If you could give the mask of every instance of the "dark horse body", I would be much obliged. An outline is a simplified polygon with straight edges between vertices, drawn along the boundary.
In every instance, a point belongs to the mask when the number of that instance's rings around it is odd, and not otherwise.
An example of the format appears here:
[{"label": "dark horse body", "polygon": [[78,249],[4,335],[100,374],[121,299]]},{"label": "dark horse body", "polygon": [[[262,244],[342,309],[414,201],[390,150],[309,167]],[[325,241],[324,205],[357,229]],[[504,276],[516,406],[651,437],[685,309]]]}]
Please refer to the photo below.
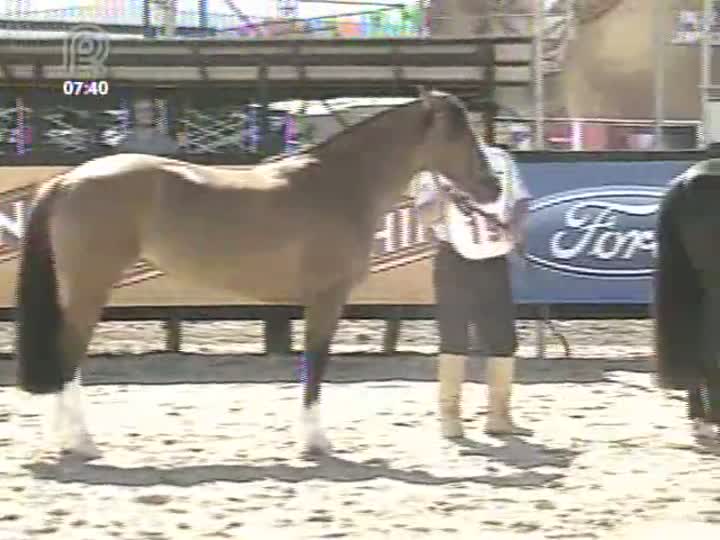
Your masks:
[{"label": "dark horse body", "polygon": [[720,423],[720,248],[720,159],[711,159],[699,163],[677,179],[670,188],[661,204],[657,232],[657,264],[654,282],[656,360],[660,386],[666,388],[688,390],[689,416],[704,435],[716,434]]}]

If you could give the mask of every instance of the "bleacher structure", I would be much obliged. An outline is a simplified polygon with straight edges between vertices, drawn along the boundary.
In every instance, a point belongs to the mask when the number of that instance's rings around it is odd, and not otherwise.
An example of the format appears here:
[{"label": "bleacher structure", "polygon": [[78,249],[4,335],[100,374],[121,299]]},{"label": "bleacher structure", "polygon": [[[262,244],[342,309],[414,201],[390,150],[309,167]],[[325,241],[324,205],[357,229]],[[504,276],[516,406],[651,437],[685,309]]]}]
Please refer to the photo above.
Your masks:
[{"label": "bleacher structure", "polygon": [[[4,161],[25,160],[42,154],[104,152],[120,141],[131,125],[131,102],[139,94],[151,92],[162,121],[177,136],[185,153],[271,153],[289,149],[303,132],[300,118],[308,108],[293,106],[280,108],[273,102],[358,97],[415,97],[417,85],[422,84],[457,93],[483,120],[491,139],[498,89],[517,86],[533,93],[537,42],[548,43],[547,50],[557,54],[549,44],[562,42],[554,22],[540,40],[531,34],[532,25],[514,35],[498,34],[460,39],[428,39],[424,36],[422,3],[401,9],[391,6],[382,13],[398,10],[399,15],[382,15],[387,36],[334,38],[308,20],[290,26],[292,33],[289,37],[266,31],[285,19],[296,20],[297,0],[277,0],[277,19],[267,20],[205,12],[175,14],[173,36],[163,36],[162,17],[149,12],[142,0],[106,0],[101,10],[98,4],[42,14],[16,12],[0,15],[0,154]],[[108,96],[62,96],[62,81],[68,78],[62,59],[63,34],[82,21],[98,24],[111,36],[111,52],[106,63],[111,90]],[[381,20],[362,11],[362,21]],[[247,27],[254,27],[255,35],[248,35]]]}]

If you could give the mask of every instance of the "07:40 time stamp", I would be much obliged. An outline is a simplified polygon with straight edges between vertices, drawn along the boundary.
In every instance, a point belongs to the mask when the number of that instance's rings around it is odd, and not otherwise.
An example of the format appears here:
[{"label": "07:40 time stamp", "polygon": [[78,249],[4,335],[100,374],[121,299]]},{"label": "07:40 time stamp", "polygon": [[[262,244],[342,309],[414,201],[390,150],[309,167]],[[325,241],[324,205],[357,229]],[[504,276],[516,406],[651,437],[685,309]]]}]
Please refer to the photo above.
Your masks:
[{"label": "07:40 time stamp", "polygon": [[110,88],[110,83],[106,80],[65,80],[62,84],[62,91],[65,96],[105,96],[109,94]]}]

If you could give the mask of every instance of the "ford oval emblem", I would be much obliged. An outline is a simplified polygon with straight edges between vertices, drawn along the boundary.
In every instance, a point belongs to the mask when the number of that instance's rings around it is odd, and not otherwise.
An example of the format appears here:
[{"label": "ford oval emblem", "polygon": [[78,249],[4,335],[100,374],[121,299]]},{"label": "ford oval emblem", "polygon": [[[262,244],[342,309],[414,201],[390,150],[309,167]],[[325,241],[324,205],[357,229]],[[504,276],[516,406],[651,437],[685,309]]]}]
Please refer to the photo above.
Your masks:
[{"label": "ford oval emblem", "polygon": [[655,231],[658,208],[665,193],[665,188],[637,185],[613,185],[567,191],[540,198],[531,205],[528,235],[528,258],[536,265],[557,271],[583,277],[633,279],[651,277],[653,270],[653,262],[655,255]]}]

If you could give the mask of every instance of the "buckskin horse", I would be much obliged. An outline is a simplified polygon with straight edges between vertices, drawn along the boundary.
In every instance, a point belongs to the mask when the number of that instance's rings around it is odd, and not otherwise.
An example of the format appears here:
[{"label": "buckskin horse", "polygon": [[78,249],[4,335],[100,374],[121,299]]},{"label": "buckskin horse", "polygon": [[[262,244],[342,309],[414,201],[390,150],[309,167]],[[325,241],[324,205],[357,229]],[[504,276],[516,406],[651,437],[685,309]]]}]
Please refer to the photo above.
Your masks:
[{"label": "buckskin horse", "polygon": [[656,271],[654,275],[655,359],[659,385],[664,388],[687,390],[689,412],[696,437],[717,439],[720,426],[720,251],[716,248],[720,234],[720,159],[710,159],[697,164],[675,180],[661,201],[657,227],[657,248]]},{"label": "buckskin horse", "polygon": [[330,448],[319,419],[320,390],[337,324],[352,288],[366,277],[376,225],[407,189],[413,176],[422,170],[435,170],[457,181],[457,188],[480,203],[496,200],[500,188],[482,152],[478,152],[465,107],[456,96],[420,89],[420,98],[371,117],[298,154],[267,160],[248,170],[204,166],[148,155],[120,154],[89,161],[48,181],[37,191],[23,240],[18,280],[17,327],[18,385],[31,394],[55,394],[56,424],[62,427],[61,450],[91,458],[100,455],[88,430],[81,404],[81,366],[112,286],[137,259],[144,259],[182,284],[201,284],[264,301],[282,300],[304,306],[306,326],[302,375],[303,449],[320,454]]}]

